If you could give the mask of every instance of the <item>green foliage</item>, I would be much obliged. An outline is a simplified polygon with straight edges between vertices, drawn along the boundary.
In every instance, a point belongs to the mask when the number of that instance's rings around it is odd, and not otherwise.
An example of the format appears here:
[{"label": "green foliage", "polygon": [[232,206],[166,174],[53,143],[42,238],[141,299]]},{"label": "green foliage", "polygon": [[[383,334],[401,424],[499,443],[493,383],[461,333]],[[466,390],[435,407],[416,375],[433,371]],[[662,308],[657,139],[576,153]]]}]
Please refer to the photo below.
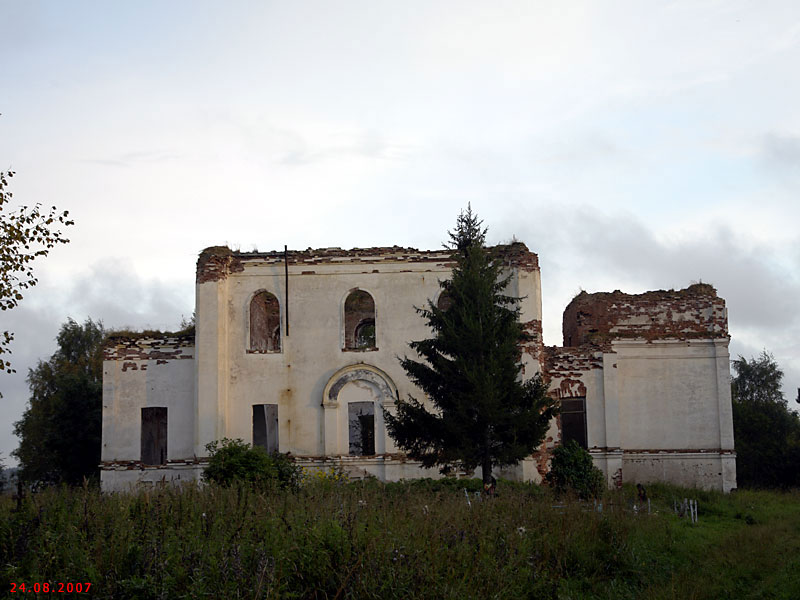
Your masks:
[{"label": "green foliage", "polygon": [[[498,497],[483,500],[473,494],[468,505],[461,485],[447,484],[437,489],[411,482],[385,485],[369,480],[321,489],[315,486],[294,492],[273,488],[264,491],[249,485],[165,487],[134,493],[102,494],[91,488],[53,487],[27,497],[20,506],[8,496],[0,496],[0,589],[10,590],[10,582],[92,582],[91,599],[208,598],[536,598],[637,599],[800,598],[800,535],[800,494],[742,490],[730,495],[659,485],[648,486],[653,513],[632,512],[629,505],[636,492],[630,488],[608,493],[602,513],[584,502],[555,502],[550,488],[528,494],[523,486],[505,488]],[[673,498],[697,497],[700,521],[694,525],[671,512]]]},{"label": "green foliage", "polygon": [[781,390],[783,373],[771,355],[764,350],[761,355],[750,360],[740,357],[732,363],[736,374],[732,381],[732,402],[735,446],[737,454],[737,482],[740,487],[800,487],[800,416],[790,410]]},{"label": "green foliage", "polygon": [[502,276],[502,264],[484,248],[486,231],[469,207],[458,216],[456,230],[450,233],[452,257],[456,263],[451,279],[439,282],[443,292],[453,302],[443,311],[430,300],[427,307],[417,309],[432,331],[433,338],[413,342],[409,345],[423,360],[401,359],[401,364],[411,380],[427,395],[434,407],[433,412],[414,397],[396,401],[396,416],[384,410],[387,430],[398,446],[427,467],[438,465],[444,470],[457,465],[467,469],[482,467],[484,482],[490,481],[492,466],[514,464],[532,453],[541,443],[554,412],[554,401],[547,395],[547,386],[538,374],[526,381],[521,378],[520,344],[528,339],[519,321],[519,299],[503,295],[510,278]]},{"label": "green foliage", "polygon": [[328,469],[313,469],[301,468],[301,472],[300,485],[304,487],[314,487],[328,489],[336,486],[340,486],[349,482],[349,476],[340,468],[331,465]]},{"label": "green foliage", "polygon": [[276,485],[280,487],[296,489],[299,484],[302,472],[287,455],[278,453],[269,454],[261,447],[251,446],[240,439],[233,440],[225,438],[220,441],[214,441],[205,446],[210,455],[209,462],[202,475],[204,481],[211,482],[224,486],[229,486],[235,483],[246,483],[262,486]]},{"label": "green foliage", "polygon": [[551,468],[545,479],[556,491],[559,495],[567,493],[576,493],[581,499],[600,498],[606,488],[603,473],[594,465],[590,454],[575,441],[571,440],[565,445],[555,448],[551,463]]},{"label": "green foliage", "polygon": [[186,317],[182,316],[178,332],[175,334],[181,336],[188,335],[195,335],[196,327],[196,311],[193,311],[191,317],[187,319]]},{"label": "green foliage", "polygon": [[[37,280],[33,273],[33,262],[36,258],[45,257],[56,244],[68,243],[68,239],[55,227],[59,225],[68,226],[73,225],[73,221],[68,219],[68,211],[60,213],[54,206],[48,211],[42,211],[40,203],[31,207],[23,206],[14,211],[8,211],[8,204],[14,195],[6,189],[10,180],[14,175],[13,171],[0,172],[0,310],[11,310],[23,299],[23,291],[35,285]],[[15,335],[9,331],[0,332],[0,356],[10,353],[9,346]],[[9,361],[0,357],[0,370],[14,372]]]},{"label": "green foliage", "polygon": [[57,337],[58,349],[47,362],[39,361],[35,369],[30,370],[27,378],[31,395],[28,406],[21,419],[14,424],[14,432],[20,439],[20,446],[13,453],[20,461],[20,478],[31,483],[57,483],[80,484],[84,477],[97,480],[101,443],[102,377],[102,344],[104,333],[102,324],[88,319],[81,325],[70,318],[61,328]]}]

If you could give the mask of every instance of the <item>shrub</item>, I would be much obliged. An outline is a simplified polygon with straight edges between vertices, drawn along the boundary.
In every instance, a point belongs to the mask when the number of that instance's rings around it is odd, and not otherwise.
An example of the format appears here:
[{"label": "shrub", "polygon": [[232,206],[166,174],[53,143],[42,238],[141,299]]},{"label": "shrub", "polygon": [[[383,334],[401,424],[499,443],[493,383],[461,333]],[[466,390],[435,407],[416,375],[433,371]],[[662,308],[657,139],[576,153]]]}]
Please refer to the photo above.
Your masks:
[{"label": "shrub", "polygon": [[339,467],[331,466],[327,469],[313,469],[301,468],[301,484],[305,486],[313,485],[311,486],[331,487],[349,483],[349,476]]},{"label": "shrub", "polygon": [[251,446],[240,439],[233,440],[225,438],[220,441],[214,441],[205,446],[210,455],[209,462],[202,475],[204,481],[228,486],[235,482],[246,482],[258,485],[276,485],[283,488],[296,488],[299,482],[300,470],[287,455],[278,453],[269,454],[263,448]]},{"label": "shrub", "polygon": [[605,486],[603,473],[594,465],[590,454],[575,441],[573,439],[565,445],[557,447],[554,451],[550,470],[545,479],[559,494],[571,492],[576,493],[581,499],[596,498],[601,496]]}]

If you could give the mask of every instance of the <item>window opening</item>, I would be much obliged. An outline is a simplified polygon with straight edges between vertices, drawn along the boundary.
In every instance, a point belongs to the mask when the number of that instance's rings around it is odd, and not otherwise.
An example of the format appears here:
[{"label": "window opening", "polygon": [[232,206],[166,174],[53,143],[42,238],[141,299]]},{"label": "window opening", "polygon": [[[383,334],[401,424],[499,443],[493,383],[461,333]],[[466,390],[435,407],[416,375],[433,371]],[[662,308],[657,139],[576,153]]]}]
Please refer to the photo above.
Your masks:
[{"label": "window opening", "polygon": [[586,412],[585,397],[567,398],[561,400],[561,407],[560,411],[562,432],[562,443],[565,444],[571,440],[575,440],[579,445],[585,449],[587,448],[587,433]]},{"label": "window opening", "polygon": [[376,349],[375,306],[373,298],[368,292],[361,290],[355,290],[346,298],[344,310],[345,350],[367,350]]},{"label": "window opening", "polygon": [[250,350],[256,352],[281,352],[280,316],[280,308],[277,298],[271,293],[264,291],[255,295],[250,304]]},{"label": "window opening", "polygon": [[253,428],[253,446],[260,446],[270,453],[279,452],[278,429],[278,404],[258,404],[253,406],[253,416],[252,420]]}]

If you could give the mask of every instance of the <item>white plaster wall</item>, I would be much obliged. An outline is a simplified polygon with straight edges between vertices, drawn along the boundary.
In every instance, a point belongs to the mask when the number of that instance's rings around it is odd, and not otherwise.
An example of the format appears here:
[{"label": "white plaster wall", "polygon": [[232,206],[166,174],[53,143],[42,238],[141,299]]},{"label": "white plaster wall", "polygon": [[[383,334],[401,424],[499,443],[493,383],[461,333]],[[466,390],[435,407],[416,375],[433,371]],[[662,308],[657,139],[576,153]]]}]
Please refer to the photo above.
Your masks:
[{"label": "white plaster wall", "polygon": [[520,317],[520,322],[525,322],[533,320],[537,320],[541,321],[542,315],[541,280],[540,271],[529,271],[517,270],[513,272],[509,287],[505,291],[506,294],[514,297],[524,298],[524,300],[520,305],[521,310]]},{"label": "white plaster wall", "polygon": [[[524,298],[520,305],[520,322],[525,323],[535,320],[541,323],[542,315],[541,276],[540,271],[529,271],[517,270],[513,272],[509,286],[504,292],[512,297]],[[541,371],[541,365],[534,357],[527,353],[523,353],[522,357],[523,371],[523,377],[528,378]]]},{"label": "white plaster wall", "polygon": [[[141,407],[167,407],[168,440],[167,445],[168,460],[192,458],[194,446],[194,411],[195,399],[194,386],[195,368],[193,359],[177,359],[159,363],[155,360],[133,360],[103,361],[103,421],[101,461],[140,461]],[[191,355],[193,348],[184,348],[184,354]],[[131,368],[132,363],[136,365],[136,369]]]},{"label": "white plaster wall", "polygon": [[437,467],[423,468],[420,462],[392,456],[364,457],[344,457],[311,459],[307,458],[299,458],[296,463],[310,473],[320,470],[327,471],[331,468],[345,472],[353,479],[359,479],[372,476],[382,481],[398,481],[406,479],[428,478],[437,479],[443,477]]},{"label": "white plaster wall", "polygon": [[716,452],[709,453],[678,453],[664,454],[642,453],[625,453],[623,457],[623,470],[625,480],[640,483],[660,482],[665,481],[687,487],[695,487],[703,489],[715,489],[727,492],[731,490],[725,471],[725,457]]},{"label": "white plaster wall", "polygon": [[716,346],[713,341],[656,341],[651,343],[635,342],[614,342],[619,414],[620,446],[626,450],[660,449],[669,450],[719,449],[721,436]]},{"label": "white plaster wall", "polygon": [[199,464],[189,466],[171,466],[167,468],[154,468],[150,467],[142,469],[137,468],[133,469],[120,468],[116,469],[105,469],[101,471],[101,486],[103,491],[110,492],[127,492],[145,488],[152,488],[164,484],[178,485],[183,484],[195,484],[200,481],[203,467]]},{"label": "white plaster wall", "polygon": [[228,321],[225,317],[227,286],[227,278],[220,281],[196,285],[196,332],[195,379],[197,383],[194,422],[194,453],[198,456],[206,456],[205,444],[225,436],[225,401],[227,389],[226,385],[228,366],[225,350],[226,345]]}]

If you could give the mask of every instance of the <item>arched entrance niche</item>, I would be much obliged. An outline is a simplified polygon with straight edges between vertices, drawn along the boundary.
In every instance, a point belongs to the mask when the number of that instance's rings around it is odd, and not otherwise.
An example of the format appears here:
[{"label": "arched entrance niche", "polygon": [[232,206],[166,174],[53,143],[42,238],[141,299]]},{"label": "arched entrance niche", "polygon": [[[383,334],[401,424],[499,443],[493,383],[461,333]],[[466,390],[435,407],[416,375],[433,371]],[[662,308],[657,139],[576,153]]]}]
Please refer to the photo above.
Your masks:
[{"label": "arched entrance niche", "polygon": [[387,441],[382,408],[392,408],[398,396],[397,389],[389,376],[377,367],[365,364],[355,364],[343,368],[332,375],[324,389],[322,403],[324,410],[324,446],[326,455],[345,455],[366,456],[385,453]]}]

